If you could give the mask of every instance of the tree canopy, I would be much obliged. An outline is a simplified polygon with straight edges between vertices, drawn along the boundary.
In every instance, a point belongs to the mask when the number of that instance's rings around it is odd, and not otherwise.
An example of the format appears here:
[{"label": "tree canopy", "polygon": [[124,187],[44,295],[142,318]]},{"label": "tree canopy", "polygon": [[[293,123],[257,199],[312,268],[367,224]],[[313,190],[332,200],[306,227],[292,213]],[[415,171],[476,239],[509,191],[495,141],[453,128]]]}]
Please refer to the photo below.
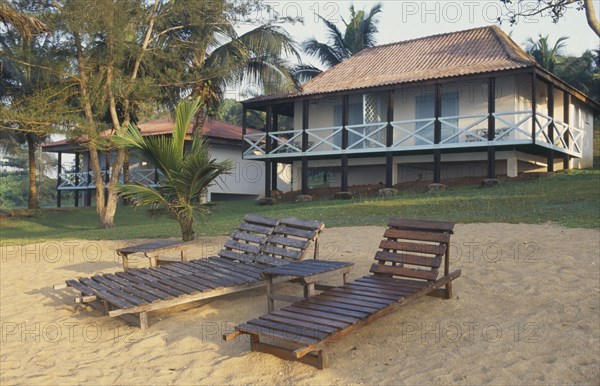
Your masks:
[{"label": "tree canopy", "polygon": [[[343,18],[342,20],[346,27],[343,34],[333,22],[319,15],[320,20],[325,24],[327,31],[328,41],[324,43],[320,42],[314,38],[308,40],[302,43],[302,48],[305,53],[318,59],[325,70],[338,64],[366,48],[375,46],[377,43],[375,34],[378,32],[378,22],[377,15],[382,12],[382,3],[377,3],[367,12],[363,10],[356,11],[353,5],[349,8],[350,14],[350,18],[347,23]],[[309,64],[301,64],[294,68],[293,75],[298,83],[304,82],[320,74],[323,70]]]}]

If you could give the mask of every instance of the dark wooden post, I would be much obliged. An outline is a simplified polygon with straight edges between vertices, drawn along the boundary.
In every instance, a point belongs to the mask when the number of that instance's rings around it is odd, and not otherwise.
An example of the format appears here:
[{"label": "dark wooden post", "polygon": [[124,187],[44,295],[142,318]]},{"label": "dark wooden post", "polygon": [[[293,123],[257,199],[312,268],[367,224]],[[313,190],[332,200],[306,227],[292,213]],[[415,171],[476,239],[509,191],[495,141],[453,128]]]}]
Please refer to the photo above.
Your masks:
[{"label": "dark wooden post", "polygon": [[[442,105],[442,84],[436,84],[435,87],[434,115],[435,119],[434,126],[434,146],[439,144],[441,141],[441,121],[438,119],[441,117]],[[433,153],[434,171],[433,175],[434,183],[440,183],[441,179],[441,152],[439,148],[435,148]]]},{"label": "dark wooden post", "polygon": [[80,169],[80,153],[76,151],[75,156],[75,182],[76,188],[74,191],[74,206],[77,207],[79,206],[79,197],[80,193],[79,186],[80,181],[79,177]]},{"label": "dark wooden post", "polygon": [[342,114],[342,147],[343,153],[341,157],[341,192],[348,192],[348,155],[344,153],[349,144],[349,137],[347,129],[348,124],[349,120],[349,95],[343,95]]},{"label": "dark wooden post", "polygon": [[537,93],[537,89],[536,85],[537,81],[536,71],[534,67],[531,75],[532,83],[531,89],[532,95],[531,103],[532,101],[532,133],[531,131],[532,139],[532,145],[536,143],[536,125],[537,120],[536,113]]},{"label": "dark wooden post", "polygon": [[[272,108],[270,105],[266,107],[266,122],[265,129],[266,135],[265,139],[266,151],[266,157],[271,157],[270,156],[271,148],[271,141],[270,134],[272,130],[273,117]],[[269,158],[265,159],[265,197],[270,199],[271,195],[271,162]]]},{"label": "dark wooden post", "polygon": [[490,179],[496,179],[495,162],[495,148],[492,142],[495,138],[495,101],[496,97],[495,88],[495,78],[491,77],[488,81],[488,127],[487,138],[490,142],[488,143],[487,166],[487,177]]},{"label": "dark wooden post", "polygon": [[[271,175],[272,179],[271,184],[271,189],[274,190],[278,190],[278,164],[275,159],[272,162],[272,168]],[[273,114],[272,123],[272,131],[276,133],[279,129],[278,122],[278,114]]]},{"label": "dark wooden post", "polygon": [[91,174],[90,159],[90,154],[88,149],[87,156],[87,163],[86,161],[87,170],[86,179],[87,177],[86,198],[86,206],[91,206],[91,202],[92,190],[90,186],[91,186],[92,182]]},{"label": "dark wooden post", "polygon": [[[564,91],[563,121],[568,127],[570,124],[570,110],[571,98],[570,94],[566,91]],[[566,128],[563,139],[566,149],[570,149],[570,128]],[[563,158],[563,168],[567,171],[570,167],[569,162],[571,157],[566,153]]]},{"label": "dark wooden post", "polygon": [[554,87],[552,83],[548,81],[547,85],[548,103],[548,116],[550,117],[551,121],[548,127],[548,138],[552,147],[547,153],[547,172],[554,172],[554,150],[552,149],[554,146]]},{"label": "dark wooden post", "polygon": [[59,190],[59,187],[61,183],[62,163],[62,152],[58,151],[57,168],[57,191],[56,195],[57,203],[57,207],[60,208],[61,206],[61,190]]},{"label": "dark wooden post", "polygon": [[386,156],[386,188],[392,188],[393,184],[393,155],[392,151],[393,141],[393,127],[390,123],[393,121],[394,109],[394,95],[393,90],[389,90],[388,93],[387,125],[386,130],[386,145],[387,149]]},{"label": "dark wooden post", "polygon": [[248,148],[248,145],[246,141],[245,142],[245,137],[247,133],[247,109],[244,105],[242,111],[242,157]]},{"label": "dark wooden post", "polygon": [[305,154],[308,148],[308,135],[306,131],[309,127],[309,105],[310,101],[307,99],[303,100],[302,109],[302,153],[303,153],[301,161],[301,189],[303,195],[308,195],[309,191],[308,180],[308,160]]}]

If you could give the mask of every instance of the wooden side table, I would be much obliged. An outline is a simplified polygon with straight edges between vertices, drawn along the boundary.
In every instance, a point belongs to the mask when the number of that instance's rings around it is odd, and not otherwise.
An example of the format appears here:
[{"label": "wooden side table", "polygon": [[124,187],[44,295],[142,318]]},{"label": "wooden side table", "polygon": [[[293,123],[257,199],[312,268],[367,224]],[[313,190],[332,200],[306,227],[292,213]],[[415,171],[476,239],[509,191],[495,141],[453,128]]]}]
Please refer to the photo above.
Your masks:
[{"label": "wooden side table", "polygon": [[155,267],[159,264],[161,252],[170,251],[179,251],[181,261],[186,261],[185,256],[185,249],[189,243],[187,242],[164,240],[157,240],[149,242],[118,249],[116,251],[117,254],[122,257],[123,268],[125,271],[129,269],[129,256],[136,253],[143,253],[149,260],[150,267]]},{"label": "wooden side table", "polygon": [[[343,283],[348,283],[349,272],[353,269],[355,263],[319,260],[304,260],[296,263],[291,263],[271,268],[262,272],[262,274],[267,280],[267,303],[269,312],[274,311],[274,301],[277,300],[291,303],[314,296],[316,290],[325,290],[333,287],[317,283],[318,281],[330,277],[337,275],[342,275]],[[274,279],[277,278],[277,282],[288,281],[303,284],[303,298],[287,295],[274,293]]]}]

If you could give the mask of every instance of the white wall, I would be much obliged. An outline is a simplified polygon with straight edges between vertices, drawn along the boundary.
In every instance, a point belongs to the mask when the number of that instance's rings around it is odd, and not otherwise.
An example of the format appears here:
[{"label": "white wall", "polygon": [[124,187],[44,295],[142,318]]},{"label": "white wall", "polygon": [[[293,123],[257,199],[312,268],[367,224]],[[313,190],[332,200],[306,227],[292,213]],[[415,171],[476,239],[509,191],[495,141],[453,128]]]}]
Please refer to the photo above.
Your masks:
[{"label": "white wall", "polygon": [[[239,147],[220,145],[211,145],[211,156],[219,161],[228,159],[232,161],[233,167],[231,173],[220,178],[217,185],[216,183],[208,189],[209,197],[209,201],[211,193],[221,193],[241,195],[260,196],[264,196],[265,182],[265,163],[263,162],[242,159],[241,154],[241,150]],[[288,172],[286,165],[281,164],[277,166],[279,171],[278,189],[285,192],[290,190],[291,173]]]}]

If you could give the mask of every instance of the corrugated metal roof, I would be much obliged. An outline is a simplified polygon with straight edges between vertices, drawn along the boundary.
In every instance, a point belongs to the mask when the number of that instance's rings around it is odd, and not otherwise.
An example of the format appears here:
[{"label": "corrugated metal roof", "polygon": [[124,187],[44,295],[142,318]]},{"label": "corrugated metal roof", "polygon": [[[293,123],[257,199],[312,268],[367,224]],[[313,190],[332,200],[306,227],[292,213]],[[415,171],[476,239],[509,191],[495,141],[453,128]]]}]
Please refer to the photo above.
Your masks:
[{"label": "corrugated metal roof", "polygon": [[515,69],[536,66],[535,60],[530,56],[499,28],[494,26],[473,29],[431,36],[368,48],[362,51],[305,83],[301,92],[282,95],[269,95],[251,99],[245,102],[253,102],[327,93],[384,86],[412,82]]}]

